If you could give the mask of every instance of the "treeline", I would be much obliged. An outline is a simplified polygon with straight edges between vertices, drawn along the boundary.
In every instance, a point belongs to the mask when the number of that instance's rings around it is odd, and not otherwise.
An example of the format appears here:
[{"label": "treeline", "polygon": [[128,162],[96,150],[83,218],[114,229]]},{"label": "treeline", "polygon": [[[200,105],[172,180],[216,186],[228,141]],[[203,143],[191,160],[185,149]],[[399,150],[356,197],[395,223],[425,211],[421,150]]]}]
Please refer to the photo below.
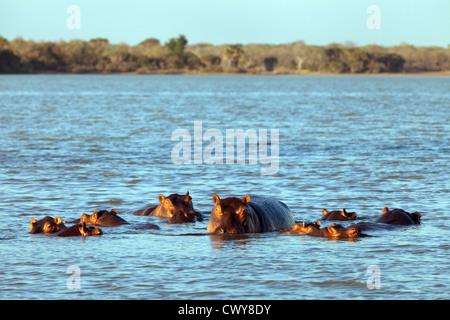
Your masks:
[{"label": "treeline", "polygon": [[279,45],[261,44],[239,44],[215,45],[204,43],[189,45],[184,34],[163,44],[157,38],[149,38],[134,46],[123,44],[112,44],[105,38],[96,38],[88,41],[78,40],[51,42],[38,42],[16,38],[10,41],[0,36],[0,73],[42,73],[46,72],[65,73],[121,73],[125,72],[144,73],[186,73],[190,72],[209,73],[275,73],[282,74],[311,72],[326,73],[382,73],[450,71],[450,48],[432,47],[417,47],[407,44],[391,47],[373,45],[358,47],[351,43],[322,46],[307,45],[302,41]]}]

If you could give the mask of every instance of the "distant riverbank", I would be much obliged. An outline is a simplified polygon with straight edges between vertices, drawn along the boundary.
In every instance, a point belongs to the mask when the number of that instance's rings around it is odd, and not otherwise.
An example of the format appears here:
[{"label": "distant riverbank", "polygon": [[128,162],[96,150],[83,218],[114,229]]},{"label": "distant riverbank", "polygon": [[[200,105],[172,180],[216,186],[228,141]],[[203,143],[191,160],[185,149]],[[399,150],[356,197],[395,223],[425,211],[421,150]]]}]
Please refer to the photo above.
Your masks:
[{"label": "distant riverbank", "polygon": [[448,75],[450,71],[450,49],[438,47],[417,47],[404,43],[397,46],[387,47],[372,45],[358,47],[351,43],[339,44],[335,43],[324,46],[307,45],[302,41],[276,45],[270,44],[233,44],[215,45],[204,43],[189,45],[185,36],[181,35],[162,44],[156,38],[149,38],[134,46],[123,43],[111,45],[107,39],[97,38],[88,41],[78,40],[50,42],[27,40],[16,38],[10,41],[0,36],[0,73],[7,74],[62,73],[97,73],[101,74],[118,73],[157,74],[309,74],[393,74]]},{"label": "distant riverbank", "polygon": [[[168,70],[160,70],[148,72],[57,72],[53,71],[31,72],[26,74],[46,74],[50,75],[55,74],[77,74],[100,75],[105,75],[109,74],[114,75],[196,75],[200,76],[215,75],[252,75],[259,76],[257,75],[270,76],[294,75],[303,76],[370,76],[417,76],[430,77],[428,76],[437,77],[446,77],[450,76],[450,71],[419,72],[379,73],[376,74],[372,73],[340,73],[340,74],[325,72],[313,72],[305,70],[297,71],[292,71],[256,72],[216,72],[197,70],[166,69]],[[11,74],[18,74],[16,73],[8,73]]]}]

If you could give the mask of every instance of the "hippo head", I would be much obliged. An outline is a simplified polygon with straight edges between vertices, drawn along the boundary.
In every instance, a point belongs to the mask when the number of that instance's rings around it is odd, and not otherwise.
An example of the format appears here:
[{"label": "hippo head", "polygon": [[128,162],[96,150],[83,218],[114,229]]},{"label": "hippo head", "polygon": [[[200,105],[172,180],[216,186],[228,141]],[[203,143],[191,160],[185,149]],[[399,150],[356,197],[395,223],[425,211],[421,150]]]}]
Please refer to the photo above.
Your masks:
[{"label": "hippo head", "polygon": [[80,218],[79,223],[85,223],[89,225],[110,226],[117,226],[123,224],[128,224],[125,220],[118,216],[118,213],[116,209],[112,209],[111,211],[103,210],[98,211],[94,211],[90,216],[85,213],[83,213]]},{"label": "hippo head", "polygon": [[81,225],[83,223],[94,225],[98,223],[98,221],[100,218],[104,213],[105,212],[102,212],[107,210],[102,210],[98,212],[96,211],[92,211],[94,212],[90,215],[83,213],[81,216],[80,221]]},{"label": "hippo head", "polygon": [[87,236],[98,235],[102,235],[102,230],[98,228],[88,227],[87,227],[85,223],[83,223],[76,226],[81,236]]},{"label": "hippo head", "polygon": [[248,231],[247,221],[248,209],[246,205],[250,202],[250,196],[246,195],[243,199],[233,197],[224,199],[221,200],[218,195],[213,195],[213,201],[216,206],[212,209],[210,219],[208,223],[207,231],[210,233],[225,233],[238,234],[247,233]]},{"label": "hippo head", "polygon": [[361,228],[357,226],[350,226],[346,228],[345,228],[341,225],[335,223],[331,226],[328,226],[327,229],[331,237],[342,238],[356,238],[364,236],[361,232]]},{"label": "hippo head", "polygon": [[189,195],[189,191],[184,195],[172,194],[167,197],[161,194],[159,196],[160,205],[154,211],[153,215],[170,219],[175,216],[173,223],[180,223],[180,221],[185,220],[182,222],[190,222],[189,220],[194,216],[199,214],[194,210],[193,206],[192,199]]},{"label": "hippo head", "polygon": [[196,220],[196,215],[187,211],[176,211],[169,220],[169,224],[189,223],[194,223]]},{"label": "hippo head", "polygon": [[300,224],[295,223],[292,229],[293,230],[280,230],[279,233],[288,234],[307,234],[320,229],[321,224],[320,220],[315,223],[305,223],[305,221],[302,222],[304,223]]},{"label": "hippo head", "polygon": [[101,235],[103,234],[101,229],[97,228],[91,227],[86,226],[86,223],[83,222],[62,230],[56,234],[59,237],[66,237],[81,236],[83,237],[88,236]]},{"label": "hippo head", "polygon": [[413,220],[414,224],[420,224],[420,219],[422,216],[419,212],[415,212],[411,214],[409,214],[409,215],[412,220]]},{"label": "hippo head", "polygon": [[66,228],[66,227],[59,216],[53,219],[52,217],[47,216],[42,219],[38,221],[32,217],[30,227],[30,233],[34,234],[35,233],[41,233],[50,234],[55,233],[61,230]]},{"label": "hippo head", "polygon": [[389,210],[388,207],[384,207],[382,213],[384,214],[376,220],[379,222],[382,222],[390,224],[406,225],[411,224],[421,224],[420,220],[422,216],[419,212],[410,213],[405,211],[401,209],[397,209]]},{"label": "hippo head", "polygon": [[357,216],[355,212],[347,212],[345,208],[341,211],[333,211],[329,212],[325,209],[324,208],[322,212],[323,214],[323,220],[355,220]]}]

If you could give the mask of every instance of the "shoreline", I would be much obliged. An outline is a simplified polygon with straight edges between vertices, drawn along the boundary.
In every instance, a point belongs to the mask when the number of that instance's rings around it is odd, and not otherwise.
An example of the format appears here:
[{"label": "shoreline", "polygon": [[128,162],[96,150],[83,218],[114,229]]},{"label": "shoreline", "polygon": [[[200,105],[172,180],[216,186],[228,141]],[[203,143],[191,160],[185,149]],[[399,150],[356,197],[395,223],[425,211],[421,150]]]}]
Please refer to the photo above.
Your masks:
[{"label": "shoreline", "polygon": [[407,76],[440,77],[450,77],[450,71],[436,71],[414,72],[384,73],[337,73],[315,72],[311,72],[306,70],[289,72],[276,72],[278,71],[270,72],[215,72],[169,69],[159,71],[146,73],[133,71],[134,72],[54,72],[50,71],[22,73],[0,73],[0,75],[58,75],[136,75],[196,75],[200,76],[213,75],[221,75],[228,76],[232,75],[263,76],[283,76],[287,75],[310,76],[387,76]]}]

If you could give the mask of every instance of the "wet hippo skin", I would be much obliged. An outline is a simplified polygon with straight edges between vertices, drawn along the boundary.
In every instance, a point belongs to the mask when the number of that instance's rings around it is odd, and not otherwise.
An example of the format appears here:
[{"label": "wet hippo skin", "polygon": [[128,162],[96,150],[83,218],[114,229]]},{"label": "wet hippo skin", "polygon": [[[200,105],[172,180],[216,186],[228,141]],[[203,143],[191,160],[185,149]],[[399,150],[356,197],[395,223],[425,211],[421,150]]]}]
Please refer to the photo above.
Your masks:
[{"label": "wet hippo skin", "polygon": [[357,216],[355,212],[347,212],[345,208],[341,211],[336,210],[328,212],[325,208],[322,212],[323,214],[322,220],[325,220],[329,221],[334,220],[340,221],[351,220],[355,220]]},{"label": "wet hippo skin", "polygon": [[308,234],[316,230],[319,230],[321,225],[321,224],[320,220],[315,223],[307,223],[303,220],[302,224],[297,224],[296,222],[291,230],[280,230],[279,233],[282,234]]},{"label": "wet hippo skin", "polygon": [[62,237],[83,236],[101,235],[103,234],[101,229],[92,227],[88,227],[85,223],[80,223],[67,228],[60,231],[55,236]]},{"label": "wet hippo skin", "polygon": [[39,233],[52,234],[60,231],[61,230],[66,228],[65,224],[63,223],[61,218],[58,216],[55,218],[49,217],[51,216],[47,216],[40,220],[37,220],[33,218],[31,219],[30,228],[30,233],[35,234],[35,233]]},{"label": "wet hippo skin", "polygon": [[150,206],[146,208],[138,210],[133,213],[136,215],[150,215],[169,219],[169,223],[182,223],[189,222],[202,221],[203,217],[201,213],[194,210],[192,199],[189,195],[189,191],[184,195],[176,194],[172,194],[167,197],[161,194],[158,198],[161,203],[157,206]]},{"label": "wet hippo skin", "polygon": [[123,224],[127,224],[129,223],[119,216],[117,210],[113,209],[111,211],[103,210],[98,211],[94,211],[90,216],[85,213],[83,213],[78,223],[85,223],[88,225],[98,226],[111,227],[118,226]]},{"label": "wet hippo skin", "polygon": [[410,213],[405,211],[401,209],[396,209],[390,210],[386,207],[385,207],[380,217],[376,219],[376,222],[384,223],[394,225],[409,225],[420,224],[420,219],[422,215],[418,212]]}]

